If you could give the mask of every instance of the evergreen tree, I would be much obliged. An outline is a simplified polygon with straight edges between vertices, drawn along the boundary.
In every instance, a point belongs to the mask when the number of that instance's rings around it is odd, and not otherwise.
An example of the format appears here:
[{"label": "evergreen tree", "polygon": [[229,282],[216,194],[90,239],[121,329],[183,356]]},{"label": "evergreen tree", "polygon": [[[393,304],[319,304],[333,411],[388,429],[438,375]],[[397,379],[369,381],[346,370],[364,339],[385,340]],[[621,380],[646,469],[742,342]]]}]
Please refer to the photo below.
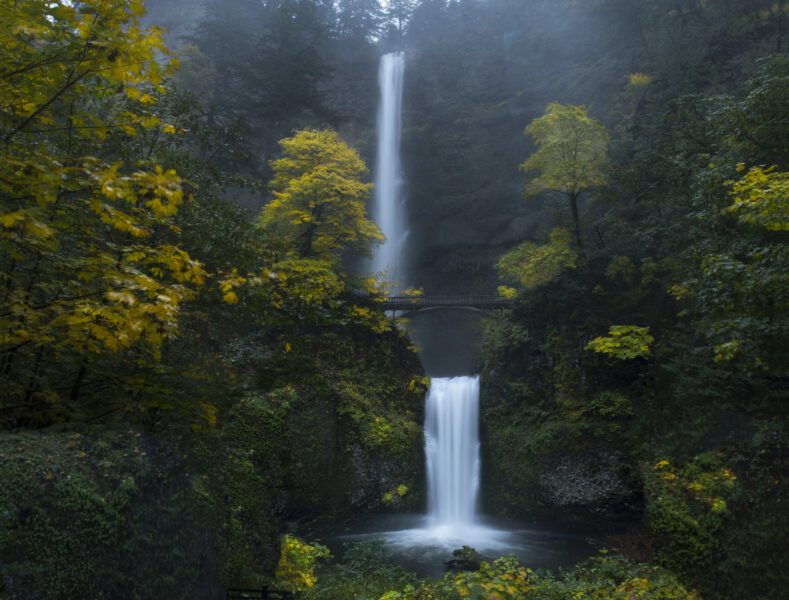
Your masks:
[{"label": "evergreen tree", "polygon": [[340,0],[337,4],[337,34],[342,39],[361,41],[370,41],[376,38],[380,32],[384,15],[379,0]]},{"label": "evergreen tree", "polygon": [[415,0],[389,0],[385,12],[388,23],[390,36],[398,38],[403,36],[407,28],[407,26],[413,14],[415,5]]}]

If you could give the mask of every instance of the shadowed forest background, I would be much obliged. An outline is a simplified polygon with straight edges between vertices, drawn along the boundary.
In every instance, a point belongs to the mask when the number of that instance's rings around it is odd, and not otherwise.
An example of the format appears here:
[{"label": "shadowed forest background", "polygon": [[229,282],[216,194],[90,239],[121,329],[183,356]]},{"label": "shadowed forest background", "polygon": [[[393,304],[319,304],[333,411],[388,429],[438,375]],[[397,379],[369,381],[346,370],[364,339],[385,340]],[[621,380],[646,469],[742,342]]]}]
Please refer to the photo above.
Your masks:
[{"label": "shadowed forest background", "polygon": [[[0,598],[222,598],[226,588],[272,585],[310,599],[601,598],[782,599],[787,585],[787,339],[789,195],[789,3],[764,0],[461,0],[376,0],[68,1],[0,0]],[[424,508],[423,402],[430,376],[469,370],[481,373],[482,503],[486,514],[592,533],[588,561],[557,571],[532,570],[506,557],[477,569],[427,581],[392,563],[380,543],[358,544],[332,560],[321,536],[363,514],[418,512]],[[478,320],[447,316],[402,327],[379,308],[389,286],[364,271],[381,233],[367,214],[376,146],[377,68],[382,53],[405,52],[402,159],[409,232],[405,283],[428,294],[497,293],[514,301],[507,313]],[[557,139],[591,144],[572,156],[547,153]]]}]

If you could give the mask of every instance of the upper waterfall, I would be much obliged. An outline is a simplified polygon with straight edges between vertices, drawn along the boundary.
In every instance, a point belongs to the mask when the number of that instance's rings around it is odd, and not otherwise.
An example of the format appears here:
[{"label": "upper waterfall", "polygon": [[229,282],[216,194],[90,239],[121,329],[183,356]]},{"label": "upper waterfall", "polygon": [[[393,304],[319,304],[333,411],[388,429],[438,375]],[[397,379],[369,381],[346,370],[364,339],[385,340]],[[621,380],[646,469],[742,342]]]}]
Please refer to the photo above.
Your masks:
[{"label": "upper waterfall", "polygon": [[402,101],[405,60],[403,52],[396,52],[381,56],[378,76],[380,97],[377,126],[378,138],[375,178],[373,217],[387,239],[375,252],[372,267],[374,272],[385,272],[387,278],[395,282],[397,288],[404,287],[402,268],[402,252],[407,232],[401,188],[401,174],[400,151]]}]

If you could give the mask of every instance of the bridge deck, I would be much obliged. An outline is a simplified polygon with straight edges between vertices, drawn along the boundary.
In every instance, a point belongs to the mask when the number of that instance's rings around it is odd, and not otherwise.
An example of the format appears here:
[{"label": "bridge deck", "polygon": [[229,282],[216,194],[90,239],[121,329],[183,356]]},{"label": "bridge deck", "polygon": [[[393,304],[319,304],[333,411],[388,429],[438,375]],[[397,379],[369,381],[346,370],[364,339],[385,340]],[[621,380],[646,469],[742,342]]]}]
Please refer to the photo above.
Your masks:
[{"label": "bridge deck", "polygon": [[391,296],[381,303],[385,311],[411,311],[429,308],[448,308],[452,307],[480,309],[480,310],[501,309],[510,307],[514,302],[510,299],[505,299],[496,295],[449,295],[445,296]]}]

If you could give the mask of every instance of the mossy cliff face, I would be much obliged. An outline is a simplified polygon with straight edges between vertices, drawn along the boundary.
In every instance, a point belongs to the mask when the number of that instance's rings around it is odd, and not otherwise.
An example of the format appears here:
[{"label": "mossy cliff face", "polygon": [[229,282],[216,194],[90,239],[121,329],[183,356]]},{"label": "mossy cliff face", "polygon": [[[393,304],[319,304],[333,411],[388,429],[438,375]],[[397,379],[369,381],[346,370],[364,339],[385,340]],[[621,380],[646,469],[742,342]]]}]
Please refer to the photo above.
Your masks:
[{"label": "mossy cliff face", "polygon": [[[361,511],[379,510],[393,507],[414,509],[421,505],[424,467],[422,427],[424,396],[427,384],[416,356],[399,333],[376,335],[360,329],[351,332],[305,335],[286,352],[269,357],[257,374],[259,387],[274,387],[280,399],[277,403],[278,429],[270,431],[272,446],[267,452],[274,457],[288,496],[289,517],[310,513],[339,518]],[[242,402],[241,407],[260,401],[258,392],[253,391]]]},{"label": "mossy cliff face", "polygon": [[483,347],[482,404],[484,501],[487,511],[520,518],[558,520],[568,524],[589,525],[604,519],[625,520],[637,517],[641,512],[642,496],[638,461],[634,452],[634,433],[630,428],[642,385],[638,375],[620,369],[621,379],[615,382],[608,380],[585,355],[577,323],[562,314],[566,307],[545,297],[535,299],[510,318],[489,322]]},{"label": "mossy cliff face", "polygon": [[624,520],[638,516],[641,506],[641,499],[636,467],[628,454],[606,439],[606,432],[581,424],[546,423],[537,411],[506,408],[488,387],[483,393],[483,492],[486,512],[524,519],[545,519],[571,525],[593,525],[607,519]]},{"label": "mossy cliff face", "polygon": [[0,438],[0,594],[18,598],[218,598],[226,586],[258,586],[267,582],[276,564],[279,539],[286,522],[339,518],[366,511],[412,508],[421,504],[423,472],[421,423],[425,381],[416,358],[399,334],[378,335],[359,330],[305,335],[285,351],[265,343],[238,365],[239,397],[227,402],[214,429],[148,433],[141,427],[81,426],[37,431],[4,432]]}]

